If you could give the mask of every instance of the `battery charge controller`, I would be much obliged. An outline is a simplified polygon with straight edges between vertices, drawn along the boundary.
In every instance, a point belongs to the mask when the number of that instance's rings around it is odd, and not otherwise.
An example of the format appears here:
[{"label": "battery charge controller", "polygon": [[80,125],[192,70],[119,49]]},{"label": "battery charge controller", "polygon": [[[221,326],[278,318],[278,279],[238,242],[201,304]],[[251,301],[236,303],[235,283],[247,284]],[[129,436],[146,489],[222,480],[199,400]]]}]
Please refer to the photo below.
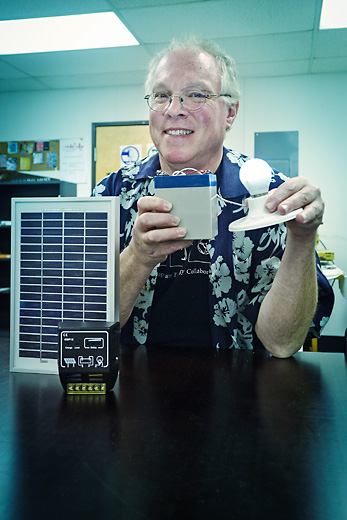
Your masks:
[{"label": "battery charge controller", "polygon": [[58,324],[59,337],[59,348],[58,365],[60,381],[67,394],[105,394],[113,388],[119,372],[119,346],[120,330],[118,322],[95,322],[65,321]]}]

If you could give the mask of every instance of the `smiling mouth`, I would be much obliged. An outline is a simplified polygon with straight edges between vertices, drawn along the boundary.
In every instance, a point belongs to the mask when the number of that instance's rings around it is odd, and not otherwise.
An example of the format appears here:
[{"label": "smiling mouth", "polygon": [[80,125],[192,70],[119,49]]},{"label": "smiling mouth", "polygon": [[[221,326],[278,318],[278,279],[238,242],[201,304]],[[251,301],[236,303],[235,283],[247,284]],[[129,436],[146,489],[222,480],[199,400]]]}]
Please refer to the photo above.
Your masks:
[{"label": "smiling mouth", "polygon": [[169,135],[188,135],[193,133],[193,131],[189,130],[185,130],[181,129],[179,130],[166,130],[165,133]]}]

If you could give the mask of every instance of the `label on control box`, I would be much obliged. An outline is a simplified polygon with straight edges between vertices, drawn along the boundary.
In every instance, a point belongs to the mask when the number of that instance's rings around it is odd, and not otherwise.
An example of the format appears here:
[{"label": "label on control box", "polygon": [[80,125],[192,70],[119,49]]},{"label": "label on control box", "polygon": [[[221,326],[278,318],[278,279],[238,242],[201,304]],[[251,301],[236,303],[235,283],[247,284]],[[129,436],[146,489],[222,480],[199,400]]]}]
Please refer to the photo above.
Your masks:
[{"label": "label on control box", "polygon": [[62,368],[67,369],[72,369],[80,371],[95,369],[101,369],[109,367],[109,350],[108,346],[109,336],[107,331],[65,331],[61,333],[61,347],[59,363]]}]

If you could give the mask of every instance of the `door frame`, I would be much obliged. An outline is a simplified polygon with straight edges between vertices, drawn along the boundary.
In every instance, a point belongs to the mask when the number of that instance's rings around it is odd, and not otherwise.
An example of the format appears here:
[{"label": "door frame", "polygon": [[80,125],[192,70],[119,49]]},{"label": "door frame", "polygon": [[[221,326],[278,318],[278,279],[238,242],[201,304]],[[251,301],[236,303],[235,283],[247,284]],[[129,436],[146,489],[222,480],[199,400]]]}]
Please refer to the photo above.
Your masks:
[{"label": "door frame", "polygon": [[107,122],[92,123],[92,145],[91,150],[92,154],[91,165],[92,163],[91,182],[91,190],[93,190],[95,186],[96,168],[96,135],[98,127],[115,126],[135,126],[148,125],[150,121],[146,120],[141,120],[137,121]]}]

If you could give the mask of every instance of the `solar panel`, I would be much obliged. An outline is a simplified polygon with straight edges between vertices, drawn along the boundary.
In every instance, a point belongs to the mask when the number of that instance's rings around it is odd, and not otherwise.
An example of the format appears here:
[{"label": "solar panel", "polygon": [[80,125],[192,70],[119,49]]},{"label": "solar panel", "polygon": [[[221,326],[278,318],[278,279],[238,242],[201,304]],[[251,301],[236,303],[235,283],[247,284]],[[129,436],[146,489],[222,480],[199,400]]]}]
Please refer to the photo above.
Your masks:
[{"label": "solar panel", "polygon": [[119,241],[119,210],[118,199],[114,197],[88,198],[37,198],[12,198],[11,259],[11,284],[10,367],[11,371],[47,373],[58,373],[58,321],[119,321],[118,298],[118,268],[117,264]]}]

